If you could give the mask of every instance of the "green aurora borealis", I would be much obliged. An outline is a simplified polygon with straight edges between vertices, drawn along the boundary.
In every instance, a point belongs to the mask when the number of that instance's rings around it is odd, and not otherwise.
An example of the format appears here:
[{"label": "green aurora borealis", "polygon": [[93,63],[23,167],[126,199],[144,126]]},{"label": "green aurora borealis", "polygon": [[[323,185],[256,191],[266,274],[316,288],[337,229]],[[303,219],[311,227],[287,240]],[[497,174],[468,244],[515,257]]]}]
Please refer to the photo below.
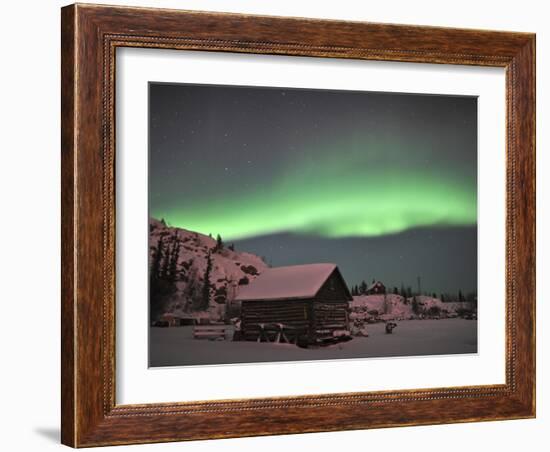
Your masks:
[{"label": "green aurora borealis", "polygon": [[[435,239],[422,238],[420,249],[445,249],[446,243],[437,241],[437,231],[450,228],[475,228],[477,221],[477,100],[470,97],[415,95],[195,85],[172,85],[151,83],[150,88],[150,150],[149,211],[151,216],[164,219],[171,225],[206,234],[220,234],[225,241],[256,241],[262,237],[272,237],[268,251],[256,249],[246,250],[261,255],[274,248],[278,256],[266,256],[278,265],[288,264],[282,253],[286,243],[278,243],[276,238],[287,234],[331,240],[341,240],[364,237],[367,255],[368,241],[422,228],[433,232]],[[477,245],[474,239],[465,259],[456,264],[470,269],[461,286],[474,289],[476,263],[473,259]],[[402,272],[392,277],[395,283],[417,277]],[[349,276],[353,263],[337,262]],[[404,251],[386,249],[398,258]],[[304,248],[300,253],[306,263],[308,250]],[[446,289],[450,283],[442,283],[438,286]],[[432,271],[419,269],[418,275]]]},{"label": "green aurora borealis", "polygon": [[448,176],[435,176],[427,171],[414,173],[401,169],[392,169],[371,172],[362,170],[361,167],[348,168],[344,171],[329,159],[324,162],[317,162],[316,173],[311,173],[311,167],[297,168],[276,183],[251,193],[244,192],[220,197],[208,203],[188,204],[189,210],[172,210],[153,212],[154,216],[167,218],[173,225],[204,233],[219,233],[228,240],[236,240],[249,237],[291,231],[298,233],[319,235],[328,237],[375,236],[395,233],[416,227],[438,225],[471,225],[476,223],[476,191],[466,184],[453,180]]}]

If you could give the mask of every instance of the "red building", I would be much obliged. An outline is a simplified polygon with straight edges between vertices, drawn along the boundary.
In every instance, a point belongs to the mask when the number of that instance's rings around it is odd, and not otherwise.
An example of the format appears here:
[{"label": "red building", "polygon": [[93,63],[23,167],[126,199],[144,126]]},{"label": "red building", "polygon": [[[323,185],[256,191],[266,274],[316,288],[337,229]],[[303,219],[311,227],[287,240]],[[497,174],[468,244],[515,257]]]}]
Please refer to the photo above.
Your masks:
[{"label": "red building", "polygon": [[366,294],[368,295],[385,294],[386,292],[386,288],[382,282],[378,281],[374,281],[367,289]]}]

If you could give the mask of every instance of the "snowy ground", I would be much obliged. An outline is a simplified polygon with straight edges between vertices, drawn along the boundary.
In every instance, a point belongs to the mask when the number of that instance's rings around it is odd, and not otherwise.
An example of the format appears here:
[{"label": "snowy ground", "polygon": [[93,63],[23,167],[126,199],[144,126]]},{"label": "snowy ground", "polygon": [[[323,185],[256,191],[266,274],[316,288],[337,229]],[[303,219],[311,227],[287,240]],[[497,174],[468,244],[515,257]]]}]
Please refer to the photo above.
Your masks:
[{"label": "snowy ground", "polygon": [[368,324],[369,338],[357,337],[348,342],[314,349],[302,349],[294,345],[248,342],[234,342],[230,340],[232,333],[228,331],[226,341],[196,340],[192,338],[192,327],[150,328],[150,363],[151,367],[166,366],[289,361],[348,358],[406,356],[472,353],[477,353],[477,321],[461,319],[443,319],[441,320],[412,320],[400,321],[393,334],[384,334],[384,323]]}]

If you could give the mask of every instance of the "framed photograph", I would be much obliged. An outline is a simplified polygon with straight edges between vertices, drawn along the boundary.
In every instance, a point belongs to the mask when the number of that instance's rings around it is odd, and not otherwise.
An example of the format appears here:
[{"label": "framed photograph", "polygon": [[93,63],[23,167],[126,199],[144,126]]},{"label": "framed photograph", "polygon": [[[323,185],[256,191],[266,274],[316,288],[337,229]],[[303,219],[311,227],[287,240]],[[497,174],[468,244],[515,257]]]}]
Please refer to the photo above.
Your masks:
[{"label": "framed photograph", "polygon": [[75,4],[62,9],[62,443],[78,447],[523,418],[535,417],[535,38],[533,34]]}]

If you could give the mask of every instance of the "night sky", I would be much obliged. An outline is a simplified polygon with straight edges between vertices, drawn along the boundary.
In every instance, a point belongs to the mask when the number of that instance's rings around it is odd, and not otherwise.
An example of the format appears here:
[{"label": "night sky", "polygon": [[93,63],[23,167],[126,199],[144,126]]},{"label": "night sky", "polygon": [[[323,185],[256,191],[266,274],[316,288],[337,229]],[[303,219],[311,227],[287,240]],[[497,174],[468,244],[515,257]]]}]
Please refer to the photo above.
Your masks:
[{"label": "night sky", "polygon": [[234,242],[237,248],[260,255],[273,266],[319,262],[337,263],[350,286],[376,277],[389,286],[409,285],[416,288],[418,275],[422,278],[422,288],[431,292],[473,291],[477,286],[477,102],[476,97],[421,95],[342,91],[150,83],[150,128],[149,207],[151,217],[163,218],[171,225],[206,234],[220,234],[226,242]]}]

